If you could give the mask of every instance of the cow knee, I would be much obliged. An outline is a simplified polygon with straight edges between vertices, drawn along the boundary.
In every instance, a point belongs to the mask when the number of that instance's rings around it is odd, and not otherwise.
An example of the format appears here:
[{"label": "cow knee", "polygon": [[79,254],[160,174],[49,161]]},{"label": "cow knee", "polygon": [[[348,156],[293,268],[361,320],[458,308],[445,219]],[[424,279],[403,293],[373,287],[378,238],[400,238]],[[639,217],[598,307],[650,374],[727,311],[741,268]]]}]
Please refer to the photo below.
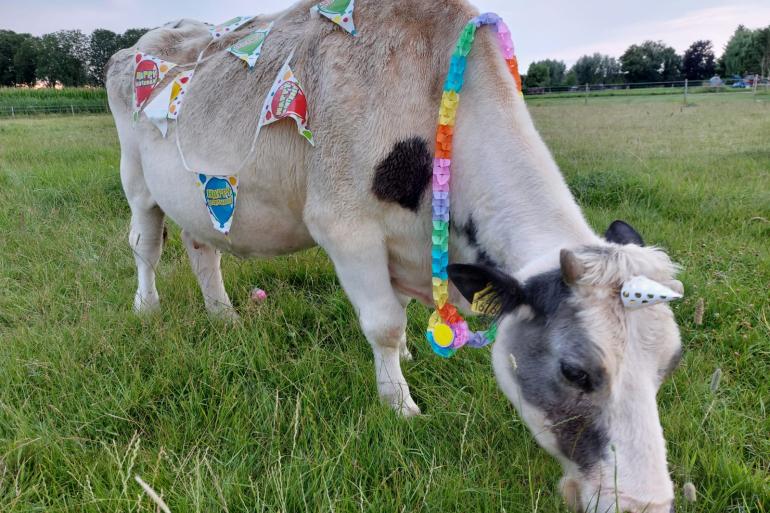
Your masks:
[{"label": "cow knee", "polygon": [[370,343],[378,346],[399,349],[404,336],[406,325],[406,316],[404,310],[397,304],[378,308],[371,308],[361,312],[361,323],[362,329],[367,339]]}]

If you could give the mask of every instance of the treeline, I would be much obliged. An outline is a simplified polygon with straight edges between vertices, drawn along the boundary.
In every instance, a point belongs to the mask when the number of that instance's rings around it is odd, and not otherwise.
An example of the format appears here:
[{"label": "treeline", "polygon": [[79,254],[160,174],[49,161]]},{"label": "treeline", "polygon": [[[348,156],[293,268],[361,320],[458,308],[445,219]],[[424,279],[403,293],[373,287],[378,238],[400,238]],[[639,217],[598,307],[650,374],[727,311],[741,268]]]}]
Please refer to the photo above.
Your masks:
[{"label": "treeline", "polygon": [[549,59],[531,63],[524,79],[526,88],[568,87],[585,84],[603,84],[607,85],[644,82],[661,82],[681,80],[705,80],[716,74],[723,77],[751,73],[767,77],[770,72],[770,27],[752,30],[740,25],[729,40],[721,56],[716,58],[711,40],[697,40],[680,56],[676,50],[660,41],[648,41],[632,45],[618,58],[597,53],[579,58],[569,70],[563,61]]},{"label": "treeline", "polygon": [[134,28],[118,34],[106,29],[96,29],[89,36],[78,30],[63,30],[38,37],[6,30],[0,30],[0,86],[33,85],[42,81],[52,86],[59,83],[65,86],[82,86],[87,85],[100,86],[104,85],[104,68],[110,56],[120,49],[132,46],[149,29],[141,28]]}]

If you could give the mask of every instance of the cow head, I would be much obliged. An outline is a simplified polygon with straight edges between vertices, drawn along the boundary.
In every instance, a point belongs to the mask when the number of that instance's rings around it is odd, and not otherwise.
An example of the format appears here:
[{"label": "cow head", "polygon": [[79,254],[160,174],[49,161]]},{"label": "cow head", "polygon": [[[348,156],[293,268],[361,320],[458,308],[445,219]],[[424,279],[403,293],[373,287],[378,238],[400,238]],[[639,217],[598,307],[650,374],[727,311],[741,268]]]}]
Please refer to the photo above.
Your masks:
[{"label": "cow head", "polygon": [[681,352],[680,335],[671,310],[665,301],[634,308],[622,299],[633,279],[642,276],[646,283],[679,297],[683,284],[673,279],[677,268],[660,249],[642,247],[642,238],[627,224],[615,221],[606,234],[607,244],[561,251],[560,267],[519,280],[495,269],[473,265],[450,265],[449,277],[467,300],[472,301],[478,293],[487,294],[484,303],[499,319],[497,341],[493,349],[493,365],[499,385],[533,433],[539,444],[560,461],[565,471],[560,490],[571,507],[578,511],[668,513],[673,507],[673,486],[667,470],[665,443],[657,409],[656,392],[677,365]]}]

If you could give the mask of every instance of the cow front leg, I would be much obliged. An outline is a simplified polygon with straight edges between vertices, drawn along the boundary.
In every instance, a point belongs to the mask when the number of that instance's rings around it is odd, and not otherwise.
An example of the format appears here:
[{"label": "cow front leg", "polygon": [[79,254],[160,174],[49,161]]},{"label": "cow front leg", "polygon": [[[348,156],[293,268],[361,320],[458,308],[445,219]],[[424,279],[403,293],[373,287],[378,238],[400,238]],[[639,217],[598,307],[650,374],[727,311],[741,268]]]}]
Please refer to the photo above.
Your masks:
[{"label": "cow front leg", "polygon": [[341,283],[356,311],[364,334],[373,349],[376,379],[380,398],[403,416],[408,417],[420,414],[420,410],[412,398],[400,365],[401,348],[405,344],[406,316],[405,308],[390,283],[387,261],[387,253],[382,238],[368,230],[356,230],[354,234],[348,230],[338,238],[323,236],[318,238],[332,260]]},{"label": "cow front leg", "polygon": [[206,308],[211,315],[228,320],[237,320],[238,316],[231,303],[224,286],[221,270],[221,253],[215,249],[194,239],[188,232],[183,230],[182,239],[190,260],[191,266],[203,295]]},{"label": "cow front leg", "polygon": [[[413,356],[408,348],[407,341],[406,332],[405,330],[401,339],[399,347],[399,351],[400,357],[402,361],[409,361],[413,360]],[[396,293],[399,300],[405,312],[412,299],[412,298],[403,294]]]}]

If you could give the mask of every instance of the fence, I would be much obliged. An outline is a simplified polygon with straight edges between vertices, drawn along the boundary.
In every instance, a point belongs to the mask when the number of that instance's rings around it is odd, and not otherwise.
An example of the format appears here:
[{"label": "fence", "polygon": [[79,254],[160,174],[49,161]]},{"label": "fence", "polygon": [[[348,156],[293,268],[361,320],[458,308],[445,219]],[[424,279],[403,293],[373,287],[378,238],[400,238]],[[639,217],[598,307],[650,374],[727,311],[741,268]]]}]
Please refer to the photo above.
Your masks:
[{"label": "fence", "polygon": [[[693,94],[712,92],[732,94],[742,93],[755,94],[770,94],[770,79],[756,76],[749,79],[723,79],[717,87],[708,80],[629,83],[619,84],[587,84],[572,86],[525,88],[524,93],[527,97],[551,98],[584,97],[587,102],[588,97],[674,94],[683,95],[684,104],[688,103],[688,95]],[[44,99],[36,104],[4,105],[0,102],[0,118],[10,118],[51,114],[72,115],[110,113],[107,102],[79,102],[67,103],[66,99],[57,98],[46,105]]]},{"label": "fence", "polygon": [[68,114],[73,115],[86,114],[109,113],[109,106],[105,103],[101,103],[81,104],[34,105],[4,106],[0,106],[0,118],[7,117],[14,118],[18,116],[28,116],[54,114]]},{"label": "fence", "polygon": [[544,87],[524,87],[524,94],[528,96],[555,97],[635,95],[676,94],[685,94],[712,92],[750,92],[754,94],[770,92],[770,79],[755,75],[745,79],[732,78],[728,79],[720,79],[714,83],[709,80],[685,80],[658,82],[648,82],[605,84],[587,84],[568,86]]}]

